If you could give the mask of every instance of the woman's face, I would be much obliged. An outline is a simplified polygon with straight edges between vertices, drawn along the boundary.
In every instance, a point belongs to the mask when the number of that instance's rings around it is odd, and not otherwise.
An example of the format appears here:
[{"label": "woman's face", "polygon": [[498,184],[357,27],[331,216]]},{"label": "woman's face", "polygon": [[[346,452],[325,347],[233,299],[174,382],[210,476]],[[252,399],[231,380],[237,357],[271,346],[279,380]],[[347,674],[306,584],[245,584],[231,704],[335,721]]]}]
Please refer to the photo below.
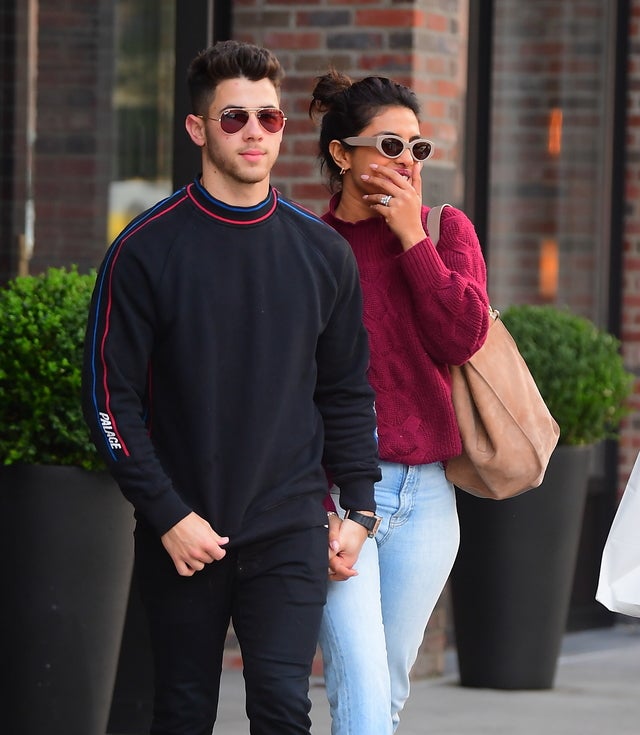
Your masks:
[{"label": "woman's face", "polygon": [[[371,183],[361,180],[361,175],[371,173],[370,164],[374,163],[381,167],[389,167],[411,181],[413,167],[423,165],[414,160],[409,149],[405,149],[398,158],[388,158],[373,145],[354,147],[348,150],[344,149],[351,175],[343,182],[343,186],[349,181],[364,193],[375,193],[376,189]],[[422,137],[418,120],[414,112],[405,106],[389,106],[382,109],[363,130],[359,132],[358,137],[372,137],[385,134],[390,134],[398,136],[407,142]]]}]

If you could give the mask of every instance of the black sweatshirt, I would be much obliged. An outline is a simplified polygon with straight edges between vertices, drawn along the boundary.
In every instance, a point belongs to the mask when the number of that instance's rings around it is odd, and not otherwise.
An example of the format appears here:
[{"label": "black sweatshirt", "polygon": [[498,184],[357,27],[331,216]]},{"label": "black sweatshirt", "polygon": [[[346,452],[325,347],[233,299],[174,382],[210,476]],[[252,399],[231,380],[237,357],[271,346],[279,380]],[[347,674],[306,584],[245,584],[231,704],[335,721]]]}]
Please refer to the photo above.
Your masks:
[{"label": "black sweatshirt", "polygon": [[321,220],[271,189],[265,202],[250,208],[228,206],[210,196],[197,180],[136,218],[111,245],[99,270],[88,322],[83,381],[83,410],[97,446],[126,497],[133,504],[137,520],[162,535],[192,510],[206,518],[218,534],[230,537],[229,548],[268,538],[278,533],[326,524],[326,513],[321,501],[328,491],[325,470],[341,490],[341,506],[357,510],[374,510],[373,485],[379,476],[372,390],[367,381],[368,345],[361,319],[361,295],[356,263],[346,241]]}]

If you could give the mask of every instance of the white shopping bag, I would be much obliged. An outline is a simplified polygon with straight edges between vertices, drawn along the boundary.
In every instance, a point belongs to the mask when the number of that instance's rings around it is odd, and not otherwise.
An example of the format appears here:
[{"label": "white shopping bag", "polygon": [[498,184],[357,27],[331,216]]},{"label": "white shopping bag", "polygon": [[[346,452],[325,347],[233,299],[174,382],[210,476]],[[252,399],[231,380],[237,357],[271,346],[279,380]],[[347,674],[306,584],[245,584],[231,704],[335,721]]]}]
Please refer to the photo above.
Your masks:
[{"label": "white shopping bag", "polygon": [[595,598],[611,611],[631,616],[640,617],[640,453],[636,460],[612,524],[603,552],[598,586]]}]

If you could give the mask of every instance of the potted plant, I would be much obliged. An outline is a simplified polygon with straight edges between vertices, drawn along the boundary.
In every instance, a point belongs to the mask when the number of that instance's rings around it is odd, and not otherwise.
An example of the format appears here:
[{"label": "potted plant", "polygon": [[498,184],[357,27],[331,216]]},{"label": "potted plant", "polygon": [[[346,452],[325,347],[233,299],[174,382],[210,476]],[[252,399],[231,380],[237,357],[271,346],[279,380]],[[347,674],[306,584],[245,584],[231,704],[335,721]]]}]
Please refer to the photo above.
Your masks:
[{"label": "potted plant", "polygon": [[72,268],[52,268],[40,275],[17,277],[0,290],[0,496],[2,503],[0,535],[4,560],[11,560],[5,580],[2,634],[6,661],[11,675],[4,690],[3,721],[7,730],[28,735],[45,732],[105,735],[132,570],[132,511],[98,457],[81,414],[80,393],[83,341],[95,274],[81,274]]},{"label": "potted plant", "polygon": [[461,546],[452,575],[452,597],[461,685],[506,689],[545,689],[553,687],[559,651],[566,625],[590,473],[592,448],[604,439],[615,438],[620,421],[630,411],[627,400],[633,390],[634,376],[624,368],[618,339],[582,317],[555,306],[516,305],[504,310],[502,320],[513,336],[561,433],[541,486],[514,498],[498,502],[477,498],[458,490],[457,495],[461,529]]},{"label": "potted plant", "polygon": [[552,414],[561,427],[559,445],[572,446],[592,445],[608,438],[616,438],[620,421],[631,411],[627,401],[633,389],[634,376],[625,369],[620,350],[620,342],[615,336],[597,327],[589,320],[565,309],[547,305],[515,305],[505,310],[501,317],[514,338]]}]

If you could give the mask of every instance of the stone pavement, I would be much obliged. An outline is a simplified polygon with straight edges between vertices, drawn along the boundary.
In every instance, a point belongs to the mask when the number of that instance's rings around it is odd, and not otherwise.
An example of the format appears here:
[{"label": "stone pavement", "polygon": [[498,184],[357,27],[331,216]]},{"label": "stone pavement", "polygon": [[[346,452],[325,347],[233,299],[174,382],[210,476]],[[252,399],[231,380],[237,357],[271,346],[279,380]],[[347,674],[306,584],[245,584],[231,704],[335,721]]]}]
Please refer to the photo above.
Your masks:
[{"label": "stone pavement", "polygon": [[[506,691],[459,687],[455,652],[448,652],[444,676],[413,682],[410,699],[402,715],[397,735],[640,735],[640,620],[626,619],[615,627],[566,634],[553,689],[536,691]],[[244,692],[241,671],[232,669],[224,671],[219,715],[214,735],[248,735],[249,731],[244,709]],[[311,691],[313,735],[330,735],[330,720],[321,677],[313,677]]]}]

